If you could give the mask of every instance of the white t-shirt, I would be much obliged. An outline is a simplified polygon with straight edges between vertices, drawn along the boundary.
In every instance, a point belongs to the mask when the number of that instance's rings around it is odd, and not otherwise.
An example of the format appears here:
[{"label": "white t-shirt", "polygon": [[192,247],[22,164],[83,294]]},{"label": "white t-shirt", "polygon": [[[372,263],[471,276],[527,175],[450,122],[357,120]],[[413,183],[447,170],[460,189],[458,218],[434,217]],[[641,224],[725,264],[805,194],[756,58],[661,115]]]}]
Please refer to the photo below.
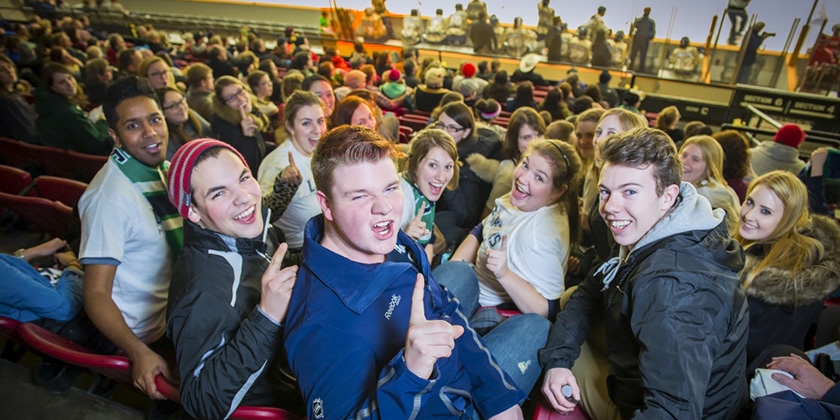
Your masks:
[{"label": "white t-shirt", "polygon": [[510,204],[510,195],[507,194],[496,200],[496,206],[489,216],[483,220],[483,239],[480,244],[476,259],[475,270],[479,280],[479,303],[483,306],[495,306],[512,300],[491,271],[486,268],[486,249],[500,249],[502,236],[507,236],[507,246],[508,268],[514,273],[534,287],[538,293],[548,300],[558,299],[564,290],[565,269],[570,249],[570,230],[568,218],[560,204],[554,204],[529,212],[523,212]]},{"label": "white t-shirt", "polygon": [[167,300],[174,255],[166,239],[164,228],[155,215],[149,202],[116,165],[109,161],[96,175],[79,201],[79,209],[82,221],[82,234],[80,250],[80,259],[83,264],[117,265],[112,292],[112,298],[122,314],[127,325],[142,342],[151,344],[165,334]]},{"label": "white t-shirt", "polygon": [[293,146],[291,140],[287,140],[266,156],[260,165],[258,176],[259,183],[264,195],[271,192],[276,178],[289,164],[288,153],[292,152],[294,159],[303,179],[292,200],[284,213],[274,224],[281,229],[285,235],[286,241],[290,249],[302,249],[305,225],[310,218],[321,213],[320,207],[317,201],[317,190],[315,185],[310,162],[311,158],[303,155]]}]

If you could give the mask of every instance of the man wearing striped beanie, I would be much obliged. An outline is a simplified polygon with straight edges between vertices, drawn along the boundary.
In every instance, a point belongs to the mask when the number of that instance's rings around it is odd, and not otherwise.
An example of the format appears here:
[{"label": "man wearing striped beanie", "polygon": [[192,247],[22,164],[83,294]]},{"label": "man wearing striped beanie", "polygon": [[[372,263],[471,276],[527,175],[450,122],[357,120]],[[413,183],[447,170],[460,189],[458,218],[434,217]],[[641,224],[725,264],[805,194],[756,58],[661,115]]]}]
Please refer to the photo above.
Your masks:
[{"label": "man wearing striped beanie", "polygon": [[280,406],[294,410],[299,408],[300,396],[283,352],[275,353],[276,349],[282,349],[282,327],[297,272],[296,265],[280,269],[287,245],[280,244],[269,224],[270,211],[263,206],[260,187],[242,156],[231,145],[212,139],[197,139],[184,144],[173,157],[168,174],[168,196],[184,220],[184,249],[174,268],[169,295],[167,333],[175,345],[178,365],[180,371],[182,404],[189,415],[201,419],[227,418],[240,405]]}]

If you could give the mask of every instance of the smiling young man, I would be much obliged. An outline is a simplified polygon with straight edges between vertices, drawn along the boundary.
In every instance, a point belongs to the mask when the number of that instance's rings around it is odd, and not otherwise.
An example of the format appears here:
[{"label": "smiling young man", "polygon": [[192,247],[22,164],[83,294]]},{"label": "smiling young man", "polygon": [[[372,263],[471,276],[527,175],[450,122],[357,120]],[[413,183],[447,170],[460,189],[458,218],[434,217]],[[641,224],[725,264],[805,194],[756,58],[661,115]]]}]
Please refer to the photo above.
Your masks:
[{"label": "smiling young man", "polygon": [[[583,282],[557,317],[546,346],[540,353],[540,364],[547,369],[542,392],[555,409],[562,412],[571,411],[582,396],[571,368],[580,354],[580,347],[594,325],[604,322],[606,330],[606,349],[611,368],[606,379],[610,399],[624,418],[732,419],[746,400],[745,353],[748,322],[747,304],[737,276],[744,263],[743,250],[728,233],[724,211],[712,210],[708,201],[697,194],[692,184],[681,182],[682,166],[672,142],[663,131],[641,127],[610,137],[599,146],[599,156],[603,163],[599,183],[601,214],[621,248],[618,256],[605,263],[596,274]],[[572,398],[565,397],[561,389],[567,384],[572,388]]]},{"label": "smiling young man", "polygon": [[311,218],[306,227],[302,264],[288,313],[285,343],[292,369],[297,377],[306,403],[309,418],[403,419],[436,418],[462,418],[522,419],[522,413],[518,405],[525,396],[495,362],[479,336],[470,328],[457,300],[431,278],[429,263],[422,247],[399,229],[404,205],[392,144],[365,127],[341,126],[328,133],[318,145],[312,159],[312,167],[322,214]]},{"label": "smiling young man", "polygon": [[182,246],[182,219],[167,198],[164,177],[168,130],[157,97],[148,81],[134,76],[129,76],[116,82],[106,91],[103,108],[115,146],[108,163],[96,175],[79,201],[82,229],[80,261],[85,267],[83,294],[87,316],[110,343],[95,346],[98,351],[107,352],[122,349],[131,360],[134,385],[152,398],[164,399],[155,386],[154,377],[159,374],[169,377],[167,362],[155,351],[172,347],[164,338],[166,305],[172,265]]},{"label": "smiling young man", "polygon": [[192,417],[203,419],[227,418],[239,405],[265,405],[299,409],[300,397],[294,381],[290,376],[285,354],[281,351],[282,327],[297,272],[297,266],[280,268],[287,245],[279,245],[273,229],[266,229],[267,209],[263,206],[260,187],[243,158],[231,145],[212,139],[196,139],[183,145],[173,157],[168,176],[168,191],[170,199],[184,219],[184,248],[173,271],[167,310],[167,333],[174,343],[181,377],[180,387],[183,407]]}]

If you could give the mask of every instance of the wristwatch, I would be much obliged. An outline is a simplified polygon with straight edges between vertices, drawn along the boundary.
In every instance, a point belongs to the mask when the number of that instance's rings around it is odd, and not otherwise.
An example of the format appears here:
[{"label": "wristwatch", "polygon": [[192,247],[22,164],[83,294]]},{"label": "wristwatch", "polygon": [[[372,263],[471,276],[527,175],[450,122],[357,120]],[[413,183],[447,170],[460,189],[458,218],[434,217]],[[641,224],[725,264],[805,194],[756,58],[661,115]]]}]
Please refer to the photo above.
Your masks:
[{"label": "wristwatch", "polygon": [[16,250],[13,254],[15,257],[23,259],[24,257],[25,248],[21,248],[21,249]]}]

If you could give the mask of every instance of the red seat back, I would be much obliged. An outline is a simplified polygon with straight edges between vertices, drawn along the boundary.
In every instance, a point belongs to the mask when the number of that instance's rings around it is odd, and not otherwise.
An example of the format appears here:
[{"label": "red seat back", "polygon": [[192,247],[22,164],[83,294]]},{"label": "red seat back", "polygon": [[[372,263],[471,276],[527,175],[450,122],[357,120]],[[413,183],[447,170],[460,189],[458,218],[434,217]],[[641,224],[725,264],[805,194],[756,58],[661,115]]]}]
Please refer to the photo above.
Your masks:
[{"label": "red seat back", "polygon": [[7,138],[0,138],[0,148],[3,152],[0,156],[0,164],[7,165],[27,170],[34,174],[45,174],[78,180],[88,183],[107,161],[108,157],[104,156],[89,155],[47,146],[34,145]]},{"label": "red seat back", "polygon": [[74,175],[64,178],[69,178],[81,181],[82,182],[89,183],[100,169],[104,166],[109,157],[105,156],[91,155],[79,153],[74,151],[67,151],[68,159],[73,163],[75,170]]},{"label": "red seat back", "polygon": [[32,179],[29,173],[21,169],[5,165],[0,165],[0,192],[17,195],[32,183]]},{"label": "red seat back", "polygon": [[554,410],[543,398],[539,398],[539,401],[535,410],[533,420],[589,420],[589,418],[578,405],[575,410],[568,414],[562,414]]},{"label": "red seat back", "polygon": [[19,196],[0,192],[0,208],[6,208],[17,214],[23,219],[34,225],[38,231],[45,232],[54,237],[66,237],[72,227],[79,223],[78,218],[74,216],[71,208],[60,202],[55,202],[44,198],[36,197]]},{"label": "red seat back", "polygon": [[45,198],[54,201],[58,201],[72,208],[76,206],[80,198],[86,189],[88,185],[83,182],[57,177],[44,175],[36,178],[36,190],[39,197]]},{"label": "red seat back", "polygon": [[110,378],[126,383],[132,383],[130,361],[125,357],[119,356],[94,354],[82,346],[32,323],[23,323],[18,328],[18,332],[26,344],[36,351],[64,362],[86,368]]},{"label": "red seat back", "polygon": [[409,115],[405,115],[398,118],[400,126],[405,126],[410,128],[414,131],[419,131],[427,127],[428,123],[428,118]]},{"label": "red seat back", "polygon": [[21,323],[21,322],[11,318],[5,317],[0,316],[0,337],[17,342],[22,342],[22,341],[17,330]]}]

